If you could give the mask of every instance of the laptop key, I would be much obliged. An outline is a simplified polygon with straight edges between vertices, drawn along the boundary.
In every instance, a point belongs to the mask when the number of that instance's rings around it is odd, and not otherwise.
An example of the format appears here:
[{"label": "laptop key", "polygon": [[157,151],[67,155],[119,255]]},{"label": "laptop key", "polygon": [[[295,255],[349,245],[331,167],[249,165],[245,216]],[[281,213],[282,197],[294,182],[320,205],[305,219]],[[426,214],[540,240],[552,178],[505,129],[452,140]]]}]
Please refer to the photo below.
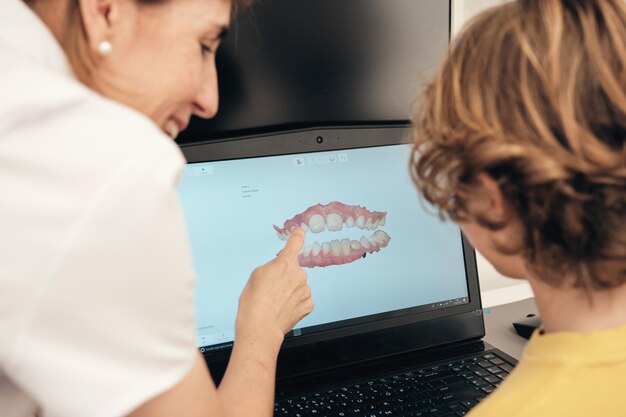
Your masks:
[{"label": "laptop key", "polygon": [[484,380],[492,384],[497,383],[499,383],[500,380],[501,379],[494,375],[490,376],[488,376],[484,378]]},{"label": "laptop key", "polygon": [[[449,391],[461,391],[466,389],[471,386],[471,381],[475,380],[473,379],[469,379],[471,380],[464,380],[448,384],[447,386],[449,389]],[[479,378],[474,378],[477,379]]]},{"label": "laptop key", "polygon": [[442,381],[447,385],[452,385],[456,383],[465,383],[465,378],[461,376],[457,375],[452,375],[454,376],[449,376],[441,380]]},{"label": "laptop key", "polygon": [[486,393],[488,394],[492,392],[495,388],[495,387],[488,385],[487,386],[481,387],[481,390]]},{"label": "laptop key", "polygon": [[461,401],[469,399],[474,399],[476,396],[485,395],[482,391],[480,391],[476,388],[469,388],[468,386],[468,389],[461,391],[455,392],[451,394],[454,398],[457,401]]},{"label": "laptop key", "polygon": [[460,401],[460,404],[470,409],[477,404],[477,401],[476,401],[472,399],[467,399],[469,400]]},{"label": "laptop key", "polygon": [[447,416],[452,415],[451,411],[446,407],[446,408],[433,408],[428,410],[429,413],[434,417],[439,417],[449,415]]},{"label": "laptop key", "polygon": [[473,373],[469,372],[464,372],[460,374],[460,376],[466,379],[472,379],[476,377]]},{"label": "laptop key", "polygon": [[513,366],[512,366],[508,364],[502,364],[504,365],[499,365],[500,368],[506,372],[509,373],[513,370]]},{"label": "laptop key", "polygon": [[278,408],[275,408],[274,413],[275,416],[286,416],[291,415],[292,411],[291,409],[288,409],[284,407],[279,407],[281,408],[276,407]]}]

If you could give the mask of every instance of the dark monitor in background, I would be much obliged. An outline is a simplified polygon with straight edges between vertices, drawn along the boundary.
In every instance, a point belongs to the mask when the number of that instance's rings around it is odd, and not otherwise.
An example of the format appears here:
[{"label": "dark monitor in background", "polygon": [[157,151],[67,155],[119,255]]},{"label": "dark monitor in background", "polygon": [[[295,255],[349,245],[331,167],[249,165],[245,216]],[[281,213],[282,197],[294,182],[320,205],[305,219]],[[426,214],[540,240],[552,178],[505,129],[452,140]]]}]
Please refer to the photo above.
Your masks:
[{"label": "dark monitor in background", "polygon": [[450,26],[450,2],[440,0],[257,0],[251,6],[240,11],[233,22],[231,30],[217,54],[220,100],[219,112],[213,120],[203,120],[194,117],[189,128],[180,135],[178,143],[185,143],[312,127],[398,123],[409,120],[412,102],[442,60],[449,40]]}]

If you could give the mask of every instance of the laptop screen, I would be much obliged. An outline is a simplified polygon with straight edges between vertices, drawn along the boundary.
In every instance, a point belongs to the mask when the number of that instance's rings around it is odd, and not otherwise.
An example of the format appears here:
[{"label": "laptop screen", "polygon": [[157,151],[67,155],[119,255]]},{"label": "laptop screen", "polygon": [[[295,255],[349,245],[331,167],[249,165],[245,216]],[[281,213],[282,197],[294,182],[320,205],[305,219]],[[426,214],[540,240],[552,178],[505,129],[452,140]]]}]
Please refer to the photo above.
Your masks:
[{"label": "laptop screen", "polygon": [[430,208],[421,202],[411,181],[408,169],[410,145],[405,142],[379,145],[273,155],[239,158],[188,164],[181,180],[179,191],[188,226],[197,280],[196,288],[197,342],[203,352],[232,347],[239,295],[254,268],[272,259],[281,250],[292,227],[299,224],[306,230],[305,245],[300,256],[300,264],[306,269],[316,309],[300,322],[287,337],[294,338],[381,320],[469,303],[463,246],[459,227],[440,221]]}]

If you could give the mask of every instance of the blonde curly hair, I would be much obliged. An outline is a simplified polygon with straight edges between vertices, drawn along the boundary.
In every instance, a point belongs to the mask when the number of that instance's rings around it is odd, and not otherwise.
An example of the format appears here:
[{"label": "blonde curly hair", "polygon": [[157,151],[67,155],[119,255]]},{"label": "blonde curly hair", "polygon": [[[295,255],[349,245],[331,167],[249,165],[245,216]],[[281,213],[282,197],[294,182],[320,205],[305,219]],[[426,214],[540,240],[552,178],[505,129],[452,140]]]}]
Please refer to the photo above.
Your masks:
[{"label": "blonde curly hair", "polygon": [[626,4],[621,0],[519,0],[489,10],[476,17],[462,32],[450,51],[433,82],[427,87],[414,116],[414,144],[410,167],[414,182],[424,197],[438,208],[441,216],[456,221],[474,221],[493,230],[501,229],[508,222],[478,211],[471,203],[480,189],[476,176],[485,172],[497,181],[508,206],[521,225],[522,231],[517,241],[499,248],[502,252],[523,254],[529,268],[544,281],[555,287],[572,286],[590,291],[616,287],[626,282]]}]

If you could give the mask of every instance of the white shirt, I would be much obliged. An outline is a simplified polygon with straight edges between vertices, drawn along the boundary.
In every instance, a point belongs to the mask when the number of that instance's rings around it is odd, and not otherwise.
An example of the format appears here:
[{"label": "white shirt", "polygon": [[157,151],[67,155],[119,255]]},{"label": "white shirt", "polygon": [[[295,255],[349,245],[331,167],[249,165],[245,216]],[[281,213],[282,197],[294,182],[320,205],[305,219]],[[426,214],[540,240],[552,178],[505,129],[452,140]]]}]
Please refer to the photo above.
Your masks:
[{"label": "white shirt", "polygon": [[177,384],[190,370],[196,358],[193,291],[194,275],[184,221],[175,186],[185,160],[177,146],[143,115],[98,95],[74,79],[64,53],[47,28],[21,0],[0,0],[0,417],[20,417],[38,414],[53,417],[109,417],[126,415],[144,402]]}]

